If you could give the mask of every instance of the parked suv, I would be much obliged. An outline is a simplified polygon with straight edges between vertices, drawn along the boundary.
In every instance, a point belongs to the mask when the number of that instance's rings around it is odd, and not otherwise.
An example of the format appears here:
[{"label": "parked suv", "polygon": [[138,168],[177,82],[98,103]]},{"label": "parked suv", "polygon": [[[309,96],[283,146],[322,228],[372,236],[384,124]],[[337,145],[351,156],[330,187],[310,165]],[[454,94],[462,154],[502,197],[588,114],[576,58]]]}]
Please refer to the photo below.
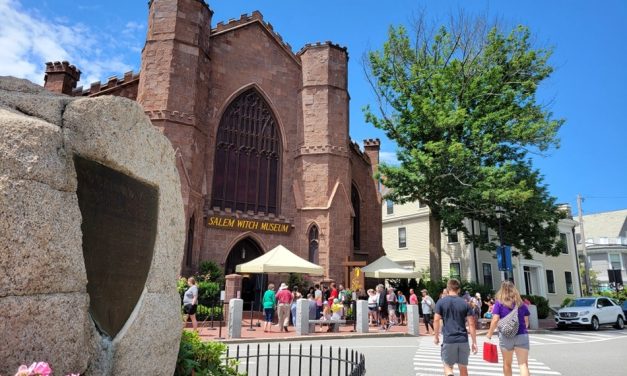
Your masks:
[{"label": "parked suv", "polygon": [[598,330],[601,325],[613,324],[618,329],[624,329],[625,315],[621,307],[608,298],[604,297],[582,297],[574,300],[564,308],[560,309],[555,317],[555,321],[559,329],[563,329],[569,326],[587,326],[594,330]]}]

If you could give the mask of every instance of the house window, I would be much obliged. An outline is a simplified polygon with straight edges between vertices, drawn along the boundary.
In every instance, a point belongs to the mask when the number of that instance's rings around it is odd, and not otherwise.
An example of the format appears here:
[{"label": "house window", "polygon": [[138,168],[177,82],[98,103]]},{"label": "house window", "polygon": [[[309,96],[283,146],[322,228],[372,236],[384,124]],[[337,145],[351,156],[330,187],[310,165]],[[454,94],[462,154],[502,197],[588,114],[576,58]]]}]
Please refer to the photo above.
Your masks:
[{"label": "house window", "polygon": [[398,229],[398,238],[399,248],[406,248],[407,244],[406,243],[406,229],[405,227],[401,227],[399,228]]},{"label": "house window", "polygon": [[386,200],[386,204],[387,214],[389,215],[394,213],[394,204],[392,200]]},{"label": "house window", "polygon": [[548,291],[550,293],[555,293],[555,287],[554,274],[552,270],[546,270],[546,275]]},{"label": "house window", "polygon": [[619,270],[622,269],[621,256],[620,254],[610,253],[609,256],[609,261],[611,269],[615,270]]},{"label": "house window", "polygon": [[454,278],[460,280],[461,280],[461,264],[458,262],[453,262],[455,263],[450,263],[450,270],[449,275],[450,273],[450,278]]},{"label": "house window", "polygon": [[489,236],[488,227],[486,223],[484,223],[480,222],[479,225],[480,234],[480,238],[485,242],[489,242]]},{"label": "house window", "polygon": [[448,233],[448,243],[457,243],[458,241],[458,234],[457,230],[449,230]]},{"label": "house window", "polygon": [[310,230],[308,238],[309,240],[309,261],[315,264],[319,264],[319,230],[317,226],[313,225]]},{"label": "house window", "polygon": [[484,263],[482,264],[483,272],[483,283],[485,286],[489,286],[492,290],[493,286],[492,271],[492,265],[489,263]]},{"label": "house window", "polygon": [[278,127],[274,116],[267,103],[256,90],[250,89],[239,96],[228,106],[222,117],[218,128],[215,152],[212,193],[212,207],[223,209],[229,208],[233,211],[271,213],[278,214],[280,173],[281,142]]},{"label": "house window", "polygon": [[353,218],[353,250],[360,250],[360,199],[359,194],[354,184],[353,183],[351,191],[351,200],[355,216]]},{"label": "house window", "polygon": [[561,253],[564,254],[568,254],[568,246],[567,235],[564,233],[560,233],[560,239],[562,242],[562,248]]},{"label": "house window", "polygon": [[574,293],[573,290],[572,273],[568,271],[566,271],[565,274],[565,278],[567,294],[572,294]]}]

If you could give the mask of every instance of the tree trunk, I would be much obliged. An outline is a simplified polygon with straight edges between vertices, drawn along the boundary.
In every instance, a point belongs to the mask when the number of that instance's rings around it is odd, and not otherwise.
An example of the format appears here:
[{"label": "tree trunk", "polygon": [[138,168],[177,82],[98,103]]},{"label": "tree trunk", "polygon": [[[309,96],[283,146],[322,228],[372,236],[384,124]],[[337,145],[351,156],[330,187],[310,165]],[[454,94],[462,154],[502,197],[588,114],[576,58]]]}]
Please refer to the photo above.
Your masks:
[{"label": "tree trunk", "polygon": [[437,219],[433,214],[429,214],[429,255],[430,277],[432,281],[437,281],[441,280],[442,276],[441,247],[441,220]]}]

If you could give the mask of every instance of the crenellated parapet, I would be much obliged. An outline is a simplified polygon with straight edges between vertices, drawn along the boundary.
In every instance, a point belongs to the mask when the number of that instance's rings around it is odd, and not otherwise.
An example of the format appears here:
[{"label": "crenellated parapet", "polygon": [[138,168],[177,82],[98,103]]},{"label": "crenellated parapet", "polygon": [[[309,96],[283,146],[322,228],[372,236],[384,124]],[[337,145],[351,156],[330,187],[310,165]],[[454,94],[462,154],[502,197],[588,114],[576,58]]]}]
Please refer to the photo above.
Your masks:
[{"label": "crenellated parapet", "polygon": [[348,52],[347,47],[334,43],[330,41],[326,41],[322,42],[307,43],[296,53],[296,57],[301,55],[307,50],[313,48],[331,47],[342,51],[346,54],[347,60],[348,58]]},{"label": "crenellated parapet", "polygon": [[81,71],[66,61],[61,62],[57,61],[55,62],[47,62],[46,67],[44,81],[45,82],[44,87],[50,91],[70,95],[80,79]]},{"label": "crenellated parapet", "polygon": [[241,14],[240,19],[229,19],[226,23],[221,21],[216,24],[216,27],[211,30],[212,37],[239,28],[243,27],[252,23],[257,22],[262,25],[266,32],[278,42],[281,47],[293,57],[295,57],[295,55],[290,44],[284,41],[283,37],[275,31],[271,23],[264,21],[262,13],[256,10],[249,14],[247,13]]},{"label": "crenellated parapet", "polygon": [[381,144],[380,139],[376,138],[374,139],[366,139],[362,142],[364,142],[364,146],[365,148],[374,147],[380,147]]},{"label": "crenellated parapet", "polygon": [[72,96],[89,96],[91,97],[103,95],[111,95],[113,94],[118,95],[126,89],[135,86],[134,95],[120,95],[132,99],[136,99],[136,87],[139,82],[140,75],[131,71],[124,73],[123,77],[110,77],[103,85],[101,81],[92,82],[89,88],[85,89],[82,86],[77,88],[72,91]]}]

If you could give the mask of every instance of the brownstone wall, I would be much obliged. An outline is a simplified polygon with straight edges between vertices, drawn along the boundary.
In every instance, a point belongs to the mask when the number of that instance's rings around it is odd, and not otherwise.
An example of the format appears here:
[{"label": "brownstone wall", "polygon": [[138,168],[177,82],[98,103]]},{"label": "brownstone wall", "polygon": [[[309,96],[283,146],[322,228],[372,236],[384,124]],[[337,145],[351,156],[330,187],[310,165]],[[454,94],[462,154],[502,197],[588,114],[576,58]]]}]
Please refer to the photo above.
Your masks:
[{"label": "brownstone wall", "polygon": [[[159,127],[170,140],[177,153],[179,173],[187,223],[193,214],[200,222],[204,205],[203,194],[203,187],[205,172],[206,141],[208,136],[207,119],[208,94],[210,90],[210,77],[211,73],[209,55],[211,12],[205,2],[194,0],[154,0],[150,4],[147,38],[142,54],[141,71],[137,97],[155,126]],[[200,225],[195,232],[193,259],[196,266],[204,234]]]},{"label": "brownstone wall", "polygon": [[357,187],[360,195],[361,214],[360,219],[360,250],[355,252],[355,260],[371,262],[384,255],[382,244],[381,221],[381,197],[378,191],[377,184],[373,178],[370,160],[367,154],[361,153],[356,145],[351,154],[351,168],[352,180]]},{"label": "brownstone wall", "polygon": [[[180,177],[187,224],[195,216],[192,268],[182,267],[183,274],[191,273],[203,260],[212,260],[224,266],[230,251],[238,241],[250,236],[265,252],[281,244],[307,260],[309,251],[308,230],[314,222],[319,228],[319,258],[328,278],[344,281],[344,268],[341,264],[347,257],[372,261],[382,255],[380,195],[372,178],[374,168],[370,162],[376,150],[366,148],[366,155],[353,146],[349,138],[347,76],[348,55],[345,49],[328,42],[307,45],[296,55],[257,11],[211,29],[211,10],[201,0],[154,0],[150,3],[149,20],[146,44],[142,53],[141,74],[126,73],[121,79],[111,77],[106,84],[95,83],[87,90],[75,89],[71,95],[117,95],[138,100],[155,126],[162,130],[177,151],[177,165]],[[217,129],[223,112],[232,100],[251,86],[260,92],[274,112],[282,139],[280,205],[279,216],[252,213],[216,212],[209,206],[212,188]],[[206,216],[218,214],[277,221],[293,225],[290,235],[231,231],[205,227]],[[352,182],[358,187],[361,199],[361,254],[353,253],[351,189]],[[60,91],[63,76],[50,80],[51,89]]]},{"label": "brownstone wall", "polygon": [[[213,180],[214,154],[216,134],[222,113],[231,101],[248,88],[255,87],[266,100],[273,111],[282,137],[280,215],[288,219],[295,227],[289,236],[274,234],[250,233],[245,236],[250,236],[259,243],[265,252],[281,244],[304,258],[308,258],[308,249],[304,240],[306,236],[300,222],[296,220],[297,215],[292,186],[294,178],[294,154],[297,147],[298,107],[298,95],[300,84],[300,64],[294,55],[288,52],[262,24],[256,16],[245,22],[240,22],[234,27],[222,27],[214,31],[211,42],[212,83],[207,106],[209,114],[208,123],[209,134],[206,158],[206,183],[208,198],[210,198]],[[244,237],[240,232],[210,228],[206,230],[207,234],[203,246],[202,259],[210,259],[224,263],[231,248]],[[245,218],[249,215],[241,212],[240,216]]]}]

